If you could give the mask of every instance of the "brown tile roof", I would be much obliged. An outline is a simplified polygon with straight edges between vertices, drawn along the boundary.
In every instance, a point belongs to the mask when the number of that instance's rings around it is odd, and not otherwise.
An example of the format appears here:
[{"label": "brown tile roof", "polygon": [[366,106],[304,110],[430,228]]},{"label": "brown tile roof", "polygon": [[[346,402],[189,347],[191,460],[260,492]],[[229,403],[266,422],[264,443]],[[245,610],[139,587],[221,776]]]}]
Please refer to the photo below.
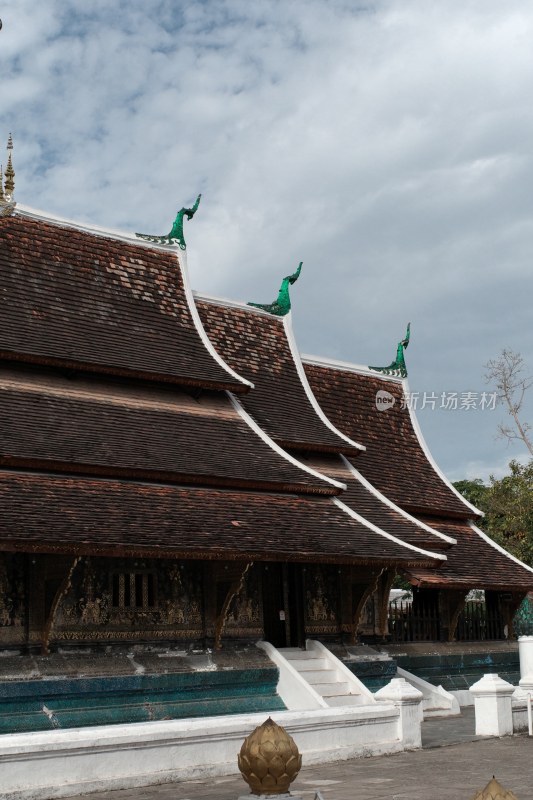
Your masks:
[{"label": "brown tile roof", "polygon": [[[428,459],[413,427],[408,408],[402,408],[403,387],[402,383],[338,367],[305,363],[305,370],[314,393],[329,418],[344,433],[365,445],[367,449],[357,457],[356,464],[358,470],[378,489],[396,504],[412,512],[423,512],[471,519],[475,514],[440,477]],[[385,411],[376,409],[376,394],[380,389],[393,395],[396,403]]]},{"label": "brown tile roof", "polygon": [[166,251],[128,241],[122,241],[19,215],[0,218],[0,299],[2,307],[0,322],[0,357],[10,359],[154,379],[214,388],[230,388],[238,393],[249,388],[223,367],[207,349],[195,324],[186,298],[182,274],[175,251]]},{"label": "brown tile roof", "polygon": [[456,538],[457,542],[447,553],[447,561],[433,571],[410,569],[408,574],[416,579],[422,587],[453,587],[469,589],[476,588],[513,591],[524,590],[533,591],[533,572],[527,569],[507,554],[502,552],[466,522],[455,520],[444,521],[433,517],[422,517],[425,522],[443,533]]},{"label": "brown tile roof", "polygon": [[249,309],[221,304],[211,300],[197,299],[196,304],[205,329],[223,359],[238,373],[254,384],[254,388],[242,402],[248,412],[267,433],[282,446],[295,449],[334,452],[356,452],[356,448],[328,427],[320,418],[312,405],[299,376],[288,339],[283,318]]},{"label": "brown tile roof", "polygon": [[147,555],[168,557],[276,559],[310,561],[318,559],[338,563],[365,563],[431,566],[432,559],[379,536],[351,518],[336,505],[333,498],[245,492],[157,485],[0,471],[0,549],[30,552],[86,553],[116,555]]},{"label": "brown tile roof", "polygon": [[346,485],[347,489],[337,498],[343,503],[377,527],[402,541],[420,548],[447,555],[453,543],[438,535],[441,531],[437,528],[434,533],[417,520],[393,505],[389,505],[384,497],[367,486],[347,460],[343,462],[340,458],[330,457],[315,458],[304,462],[313,468]]},{"label": "brown tile roof", "polygon": [[91,380],[69,380],[53,375],[26,375],[20,371],[14,370],[0,374],[0,465],[82,474],[118,475],[175,483],[193,482],[205,485],[250,486],[289,491],[336,494],[342,490],[300,468],[274,449],[254,432],[232,406],[226,394],[205,391],[196,400],[170,386],[127,386],[119,381]]}]

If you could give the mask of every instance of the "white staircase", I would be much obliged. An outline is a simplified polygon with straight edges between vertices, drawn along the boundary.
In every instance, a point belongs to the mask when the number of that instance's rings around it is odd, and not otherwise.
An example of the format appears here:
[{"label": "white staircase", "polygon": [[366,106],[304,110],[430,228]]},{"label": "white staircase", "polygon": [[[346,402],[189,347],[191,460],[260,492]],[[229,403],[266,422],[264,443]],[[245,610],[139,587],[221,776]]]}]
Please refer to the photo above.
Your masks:
[{"label": "white staircase", "polygon": [[301,677],[323,700],[326,706],[358,706],[376,702],[372,694],[341,661],[319,642],[308,640],[306,644],[306,649],[294,648],[279,648],[278,652],[297,672]]}]

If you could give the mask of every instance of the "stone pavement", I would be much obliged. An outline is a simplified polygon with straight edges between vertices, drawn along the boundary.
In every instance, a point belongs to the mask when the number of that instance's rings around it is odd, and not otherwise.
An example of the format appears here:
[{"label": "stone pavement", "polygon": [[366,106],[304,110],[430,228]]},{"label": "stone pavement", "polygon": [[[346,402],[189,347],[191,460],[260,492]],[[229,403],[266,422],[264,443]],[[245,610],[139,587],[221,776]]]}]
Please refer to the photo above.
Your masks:
[{"label": "stone pavement", "polygon": [[[291,793],[306,800],[313,800],[318,789],[325,800],[472,800],[476,792],[485,786],[494,774],[504,787],[513,791],[518,800],[533,800],[533,738],[523,735],[501,738],[475,737],[473,709],[465,709],[459,718],[435,719],[423,723],[423,749],[389,756],[364,758],[322,765],[304,767],[291,788]],[[234,800],[248,793],[248,788],[240,776],[236,775],[133,789],[94,793],[88,796],[86,800]]]}]

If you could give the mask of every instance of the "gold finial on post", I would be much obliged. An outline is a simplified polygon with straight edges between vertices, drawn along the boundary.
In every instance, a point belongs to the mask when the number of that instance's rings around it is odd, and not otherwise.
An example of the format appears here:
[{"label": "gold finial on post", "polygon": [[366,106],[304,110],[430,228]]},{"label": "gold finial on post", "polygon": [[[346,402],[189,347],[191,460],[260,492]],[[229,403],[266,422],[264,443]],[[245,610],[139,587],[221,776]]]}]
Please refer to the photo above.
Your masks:
[{"label": "gold finial on post", "polygon": [[273,796],[287,794],[291,783],[296,777],[301,767],[302,759],[295,742],[287,732],[269,717],[263,724],[255,729],[245,740],[241,748],[238,760],[239,769],[244,779],[249,785],[253,795],[268,795]]},{"label": "gold finial on post", "polygon": [[517,800],[515,794],[501,786],[501,784],[493,777],[485,787],[476,794],[473,800]]}]

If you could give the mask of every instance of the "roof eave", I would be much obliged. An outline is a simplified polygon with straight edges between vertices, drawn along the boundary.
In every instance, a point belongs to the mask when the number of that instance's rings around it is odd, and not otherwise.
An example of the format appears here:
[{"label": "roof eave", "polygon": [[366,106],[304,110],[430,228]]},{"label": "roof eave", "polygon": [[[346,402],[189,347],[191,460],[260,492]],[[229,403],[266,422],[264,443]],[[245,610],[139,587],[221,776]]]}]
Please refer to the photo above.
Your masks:
[{"label": "roof eave", "polygon": [[122,378],[169,384],[179,386],[188,386],[217,391],[231,391],[238,394],[248,393],[253,386],[249,384],[237,383],[232,381],[222,382],[196,379],[186,375],[177,376],[169,374],[146,372],[73,360],[45,357],[28,353],[23,353],[0,349],[0,360],[12,363],[17,363],[56,368],[62,370],[84,373],[107,375]]},{"label": "roof eave", "polygon": [[93,542],[69,543],[63,542],[38,542],[20,539],[16,541],[10,540],[0,540],[0,552],[13,552],[33,554],[49,554],[78,556],[125,557],[172,559],[206,560],[251,561],[267,562],[278,561],[296,563],[326,563],[351,566],[407,567],[433,567],[435,563],[428,560],[404,561],[400,559],[382,558],[371,558],[355,555],[333,555],[321,552],[298,552],[281,550],[270,552],[258,550],[242,550],[228,549],[221,553],[220,547],[209,549],[179,548],[165,548],[164,546],[120,545],[105,542],[97,545]]}]

